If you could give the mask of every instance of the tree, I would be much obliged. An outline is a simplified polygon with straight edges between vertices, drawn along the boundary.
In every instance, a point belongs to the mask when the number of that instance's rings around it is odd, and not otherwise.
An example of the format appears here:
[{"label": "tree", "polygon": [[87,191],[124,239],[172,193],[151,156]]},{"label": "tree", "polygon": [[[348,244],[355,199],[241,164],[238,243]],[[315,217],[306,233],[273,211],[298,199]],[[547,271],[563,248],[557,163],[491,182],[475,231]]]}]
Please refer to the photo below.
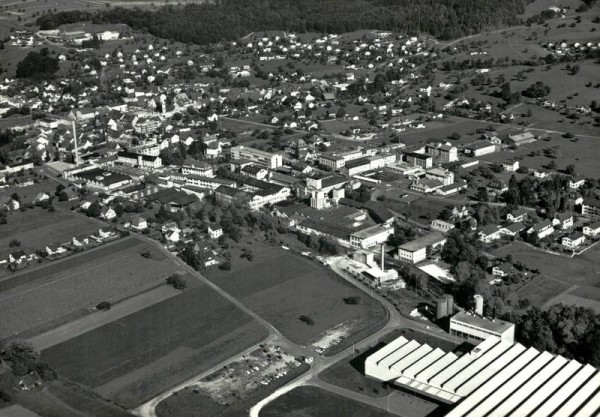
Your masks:
[{"label": "tree", "polygon": [[571,164],[570,164],[566,166],[565,171],[566,174],[573,176],[575,175],[575,165]]},{"label": "tree", "polygon": [[95,307],[99,310],[103,311],[107,311],[111,309],[111,303],[106,301],[102,301]]},{"label": "tree", "polygon": [[525,90],[522,91],[522,95],[531,98],[539,98],[547,96],[551,92],[551,88],[540,81],[538,81],[531,85]]},{"label": "tree", "polygon": [[179,275],[177,274],[173,274],[166,279],[167,284],[178,290],[182,290],[186,288],[187,284],[186,281]]},{"label": "tree", "polygon": [[100,216],[101,212],[101,207],[99,203],[98,202],[94,202],[88,207],[87,212],[87,216],[96,218]]},{"label": "tree", "polygon": [[310,317],[306,315],[301,315],[300,317],[299,315],[299,320],[303,322],[308,325],[314,325],[314,320]]},{"label": "tree", "polygon": [[15,239],[14,239],[9,242],[9,247],[17,247],[21,246],[21,242],[19,240]]},{"label": "tree", "polygon": [[32,371],[40,358],[39,352],[34,349],[33,345],[27,342],[19,340],[17,340],[8,344],[2,352],[2,358],[10,363],[12,371],[16,375],[25,375]]},{"label": "tree", "polygon": [[43,48],[39,53],[34,51],[29,52],[25,58],[17,64],[16,78],[51,78],[59,69],[59,63],[57,58],[53,58],[49,56],[49,52],[47,48]]},{"label": "tree", "polygon": [[336,113],[336,118],[343,118],[346,114],[345,108],[339,107]]}]

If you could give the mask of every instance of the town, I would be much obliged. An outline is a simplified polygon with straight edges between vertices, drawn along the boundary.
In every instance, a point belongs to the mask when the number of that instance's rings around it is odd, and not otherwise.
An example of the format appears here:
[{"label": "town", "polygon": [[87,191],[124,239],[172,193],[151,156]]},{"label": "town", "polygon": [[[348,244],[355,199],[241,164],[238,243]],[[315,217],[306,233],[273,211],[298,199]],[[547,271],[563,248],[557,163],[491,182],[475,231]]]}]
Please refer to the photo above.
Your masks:
[{"label": "town", "polygon": [[[262,30],[204,45],[161,36],[123,23],[106,23],[79,13],[58,2],[59,9],[42,10],[39,1],[0,7],[0,370],[0,416],[281,416],[301,410],[305,415],[392,416],[570,415],[591,416],[600,409],[600,301],[598,255],[600,251],[600,103],[600,10],[594,2],[535,0],[519,14],[520,23],[447,39],[428,34],[369,29],[338,33]],[[161,13],[160,4],[120,11],[124,13]]]}]

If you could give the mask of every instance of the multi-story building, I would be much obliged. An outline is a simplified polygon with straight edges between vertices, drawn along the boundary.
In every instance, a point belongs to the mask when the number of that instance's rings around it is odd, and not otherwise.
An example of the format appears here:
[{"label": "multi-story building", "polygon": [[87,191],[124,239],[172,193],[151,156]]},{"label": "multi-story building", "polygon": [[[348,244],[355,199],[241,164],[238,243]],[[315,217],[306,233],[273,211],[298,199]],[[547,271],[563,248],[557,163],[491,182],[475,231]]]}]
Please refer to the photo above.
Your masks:
[{"label": "multi-story building", "polygon": [[588,217],[595,219],[600,219],[600,200],[597,200],[588,198],[583,200],[582,207],[582,214]]},{"label": "multi-story building", "polygon": [[444,234],[439,232],[434,232],[412,241],[406,243],[398,247],[398,252],[394,257],[401,261],[415,264],[426,259],[427,255],[427,248],[430,247],[433,249],[443,246],[446,242],[446,238]]},{"label": "multi-story building", "polygon": [[433,158],[432,156],[416,152],[410,152],[405,154],[406,163],[426,169],[432,168],[433,164]]},{"label": "multi-story building", "polygon": [[458,148],[449,144],[439,143],[428,143],[425,148],[425,153],[432,156],[439,158],[440,161],[447,162],[451,162],[458,161]]},{"label": "multi-story building", "polygon": [[259,165],[261,165],[271,169],[274,169],[282,166],[283,162],[282,155],[239,145],[231,148],[231,155],[232,159],[247,159]]},{"label": "multi-story building", "polygon": [[152,156],[122,151],[122,152],[117,153],[117,162],[127,165],[144,169],[154,169],[162,167],[162,159],[158,156]]}]

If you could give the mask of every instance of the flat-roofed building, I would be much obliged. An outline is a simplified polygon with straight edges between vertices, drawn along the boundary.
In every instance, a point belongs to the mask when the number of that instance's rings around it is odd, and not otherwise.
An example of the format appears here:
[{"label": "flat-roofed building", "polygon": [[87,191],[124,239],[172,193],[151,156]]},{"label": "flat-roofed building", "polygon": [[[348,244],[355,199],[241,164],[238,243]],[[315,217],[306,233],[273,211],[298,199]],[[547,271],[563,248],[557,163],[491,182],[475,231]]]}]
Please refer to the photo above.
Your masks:
[{"label": "flat-roofed building", "polygon": [[497,148],[495,144],[484,140],[480,140],[468,145],[463,148],[466,155],[474,157],[482,156],[491,153],[496,152]]},{"label": "flat-roofed building", "polygon": [[247,159],[259,165],[261,165],[271,169],[275,169],[283,165],[282,155],[268,152],[253,148],[242,146],[241,145],[231,148],[231,159]]},{"label": "flat-roofed building", "polygon": [[477,315],[464,312],[459,312],[450,319],[450,334],[468,339],[481,341],[493,336],[505,341],[514,342],[515,325],[509,322],[497,319],[490,319]]},{"label": "flat-roofed building", "polygon": [[426,259],[427,255],[427,248],[430,247],[434,249],[442,246],[446,243],[446,238],[444,234],[439,232],[435,232],[406,243],[398,247],[398,252],[394,257],[401,261],[415,264]]},{"label": "flat-roofed building", "polygon": [[394,228],[388,225],[381,225],[377,224],[355,232],[350,235],[350,245],[355,248],[366,249],[386,242],[389,236],[394,233]]}]

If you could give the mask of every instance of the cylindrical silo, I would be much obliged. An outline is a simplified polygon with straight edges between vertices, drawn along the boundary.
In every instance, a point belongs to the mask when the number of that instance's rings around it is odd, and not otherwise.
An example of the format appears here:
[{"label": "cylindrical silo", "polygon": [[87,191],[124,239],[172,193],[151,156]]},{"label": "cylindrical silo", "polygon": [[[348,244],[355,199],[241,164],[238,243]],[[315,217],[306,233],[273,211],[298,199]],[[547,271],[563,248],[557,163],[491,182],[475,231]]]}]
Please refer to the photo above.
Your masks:
[{"label": "cylindrical silo", "polygon": [[476,294],[475,296],[474,294],[475,309],[475,313],[480,316],[483,316],[484,304],[484,300],[482,295]]},{"label": "cylindrical silo", "polygon": [[436,319],[439,320],[447,316],[447,303],[445,298],[441,298],[437,300],[436,311]]},{"label": "cylindrical silo", "polygon": [[446,309],[447,315],[453,315],[454,312],[453,297],[452,295],[447,295],[446,298]]}]

